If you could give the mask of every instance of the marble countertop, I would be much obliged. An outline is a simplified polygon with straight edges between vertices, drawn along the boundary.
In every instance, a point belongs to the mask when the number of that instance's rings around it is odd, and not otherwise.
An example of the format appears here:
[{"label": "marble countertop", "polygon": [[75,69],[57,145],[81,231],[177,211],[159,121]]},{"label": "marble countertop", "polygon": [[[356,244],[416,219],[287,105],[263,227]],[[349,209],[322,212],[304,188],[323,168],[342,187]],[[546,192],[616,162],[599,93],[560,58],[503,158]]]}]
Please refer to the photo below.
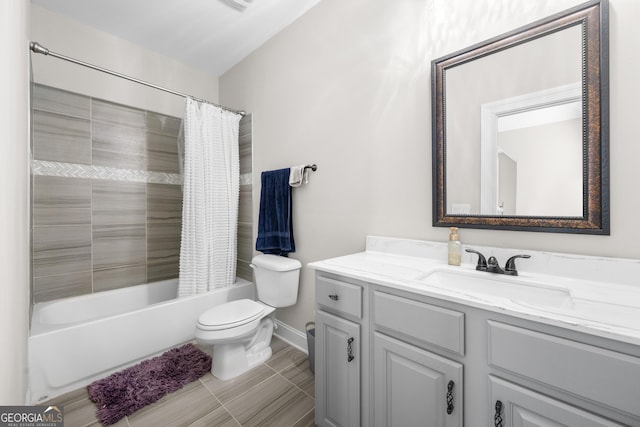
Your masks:
[{"label": "marble countertop", "polygon": [[[310,263],[309,267],[321,271],[349,277],[374,284],[539,322],[640,346],[640,287],[632,284],[636,271],[640,274],[640,262],[633,260],[619,260],[608,258],[583,257],[560,254],[510,250],[482,247],[482,252],[488,257],[493,254],[498,254],[502,263],[506,260],[506,254],[527,253],[538,260],[527,268],[525,260],[517,265],[521,274],[516,280],[507,276],[475,271],[475,257],[466,254],[460,267],[446,265],[446,243],[374,237],[369,236],[367,240],[367,249],[363,252]],[[430,278],[434,272],[452,273],[456,277],[467,277],[482,283],[502,282],[502,286],[508,286],[511,279],[527,286],[541,286],[552,291],[562,290],[568,296],[562,305],[548,306],[527,300],[528,295],[518,296],[512,292],[502,293],[489,292],[481,286],[471,289],[450,288]],[[618,273],[608,280],[604,280],[603,268],[616,266]],[[559,257],[565,259],[563,270],[554,266],[554,260]],[[600,275],[589,274],[589,270],[594,268]],[[566,262],[567,257],[571,259],[570,263]]]}]

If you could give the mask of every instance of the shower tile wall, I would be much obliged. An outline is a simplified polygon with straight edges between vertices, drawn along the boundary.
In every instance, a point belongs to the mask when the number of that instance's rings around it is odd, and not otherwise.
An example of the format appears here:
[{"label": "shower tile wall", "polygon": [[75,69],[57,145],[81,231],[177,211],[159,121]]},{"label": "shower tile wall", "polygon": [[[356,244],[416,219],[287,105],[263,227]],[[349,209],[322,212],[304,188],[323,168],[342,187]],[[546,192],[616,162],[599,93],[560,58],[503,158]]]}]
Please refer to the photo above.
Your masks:
[{"label": "shower tile wall", "polygon": [[[181,119],[116,104],[36,84],[33,96],[33,273],[33,301],[38,302],[178,277],[182,201],[176,141]],[[251,279],[251,271],[248,266],[252,249],[251,228],[251,118],[241,120],[241,181],[250,183],[241,187],[238,276]]]},{"label": "shower tile wall", "polygon": [[239,206],[238,223],[238,245],[237,268],[237,276],[253,282],[253,271],[249,266],[253,255],[254,243],[253,235],[252,188],[252,114],[248,114],[240,121],[239,138],[240,176]]}]

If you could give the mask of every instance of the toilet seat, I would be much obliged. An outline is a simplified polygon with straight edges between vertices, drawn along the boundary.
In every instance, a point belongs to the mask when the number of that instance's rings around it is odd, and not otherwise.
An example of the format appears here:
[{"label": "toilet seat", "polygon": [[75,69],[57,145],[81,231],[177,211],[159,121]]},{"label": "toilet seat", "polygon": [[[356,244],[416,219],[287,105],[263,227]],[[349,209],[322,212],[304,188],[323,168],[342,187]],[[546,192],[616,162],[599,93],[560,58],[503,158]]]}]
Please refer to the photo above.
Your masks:
[{"label": "toilet seat", "polygon": [[246,299],[242,299],[225,303],[214,307],[204,312],[198,317],[197,328],[209,331],[223,330],[245,325],[262,317],[265,311],[264,305],[252,300]]}]

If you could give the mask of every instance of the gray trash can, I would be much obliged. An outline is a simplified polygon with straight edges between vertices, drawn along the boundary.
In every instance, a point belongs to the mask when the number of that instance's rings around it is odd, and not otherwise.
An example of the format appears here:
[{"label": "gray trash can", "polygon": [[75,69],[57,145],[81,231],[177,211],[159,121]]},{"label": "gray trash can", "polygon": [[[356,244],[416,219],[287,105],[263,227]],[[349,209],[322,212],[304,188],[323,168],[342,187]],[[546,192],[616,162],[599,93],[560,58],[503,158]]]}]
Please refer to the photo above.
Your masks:
[{"label": "gray trash can", "polygon": [[308,350],[308,354],[309,366],[311,373],[315,374],[315,322],[308,322],[305,326],[306,331],[306,335]]}]

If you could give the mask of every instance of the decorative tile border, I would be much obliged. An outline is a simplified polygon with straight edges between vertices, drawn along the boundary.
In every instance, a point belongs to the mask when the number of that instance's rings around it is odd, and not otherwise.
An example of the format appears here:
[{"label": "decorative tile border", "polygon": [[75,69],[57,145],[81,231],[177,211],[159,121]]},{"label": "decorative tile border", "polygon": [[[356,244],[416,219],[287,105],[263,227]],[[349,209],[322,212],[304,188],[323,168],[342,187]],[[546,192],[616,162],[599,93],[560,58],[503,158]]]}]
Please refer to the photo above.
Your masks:
[{"label": "decorative tile border", "polygon": [[[182,181],[181,175],[177,174],[149,171],[125,169],[99,166],[38,160],[31,160],[32,175],[93,179],[134,182],[181,185]],[[239,181],[240,185],[252,185],[252,172],[243,174],[240,174]]]},{"label": "decorative tile border", "polygon": [[252,185],[252,173],[250,172],[248,173],[240,174],[239,179],[239,185]]},{"label": "decorative tile border", "polygon": [[177,174],[139,170],[121,169],[109,167],[47,161],[37,160],[32,160],[31,166],[33,175],[77,178],[132,182],[180,185],[182,181],[181,175]]}]

